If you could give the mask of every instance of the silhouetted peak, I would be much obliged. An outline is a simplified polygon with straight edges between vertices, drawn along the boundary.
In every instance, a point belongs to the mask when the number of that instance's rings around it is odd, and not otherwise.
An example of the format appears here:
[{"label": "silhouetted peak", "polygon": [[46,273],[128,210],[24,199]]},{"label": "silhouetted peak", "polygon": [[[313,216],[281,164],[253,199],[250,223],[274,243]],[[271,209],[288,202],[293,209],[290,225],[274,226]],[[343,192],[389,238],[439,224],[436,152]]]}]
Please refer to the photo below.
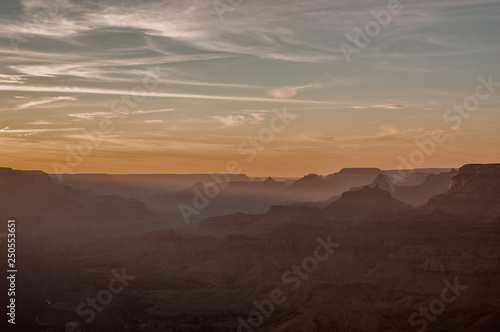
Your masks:
[{"label": "silhouetted peak", "polygon": [[346,174],[376,174],[382,171],[378,168],[343,168],[337,173]]},{"label": "silhouetted peak", "polygon": [[411,206],[403,202],[394,199],[389,192],[383,190],[377,185],[372,186],[364,186],[358,190],[344,192],[339,200],[329,205],[329,207],[335,208],[339,208],[375,210],[398,210],[411,208]]},{"label": "silhouetted peak", "polygon": [[325,178],[326,181],[336,181],[334,182],[343,181],[352,181],[349,183],[349,187],[358,186],[370,183],[374,180],[377,175],[381,173],[381,170],[377,168],[342,168],[339,172],[327,175]]},{"label": "silhouetted peak", "polygon": [[321,182],[323,181],[318,174],[312,173],[309,174],[305,176],[301,179],[300,179],[295,182],[312,183]]},{"label": "silhouetted peak", "polygon": [[276,182],[273,178],[272,180],[272,177],[268,177],[264,182],[265,183],[277,183],[277,180]]},{"label": "silhouetted peak", "polygon": [[296,187],[309,186],[323,186],[329,183],[325,182],[319,175],[312,173],[309,174],[300,179],[295,181],[292,186]]},{"label": "silhouetted peak", "polygon": [[372,196],[389,196],[391,195],[387,192],[383,190],[375,183],[374,186],[365,185],[363,188],[359,189],[359,190],[346,192],[342,194],[342,197],[351,195],[351,194],[355,193],[355,195]]}]

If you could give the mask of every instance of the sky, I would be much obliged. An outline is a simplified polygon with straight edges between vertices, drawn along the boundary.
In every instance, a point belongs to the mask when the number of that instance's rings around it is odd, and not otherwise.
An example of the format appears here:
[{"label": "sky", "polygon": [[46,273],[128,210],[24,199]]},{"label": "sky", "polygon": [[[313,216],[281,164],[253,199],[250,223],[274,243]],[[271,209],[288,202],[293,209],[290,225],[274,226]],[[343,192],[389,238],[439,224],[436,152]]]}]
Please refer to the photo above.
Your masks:
[{"label": "sky", "polygon": [[[478,85],[487,80],[500,83],[500,0],[385,0],[178,0],[164,1],[142,0],[62,0],[46,1],[24,0],[0,0],[0,166],[18,169],[37,169],[52,173],[199,173],[226,172],[228,162],[235,161],[242,173],[254,176],[301,176],[308,173],[329,174],[345,167],[378,167],[384,169],[436,167],[459,167],[464,164],[498,162],[500,130],[500,85],[480,88],[483,97],[474,99]],[[458,113],[449,109],[466,101],[472,102],[474,111]]]}]

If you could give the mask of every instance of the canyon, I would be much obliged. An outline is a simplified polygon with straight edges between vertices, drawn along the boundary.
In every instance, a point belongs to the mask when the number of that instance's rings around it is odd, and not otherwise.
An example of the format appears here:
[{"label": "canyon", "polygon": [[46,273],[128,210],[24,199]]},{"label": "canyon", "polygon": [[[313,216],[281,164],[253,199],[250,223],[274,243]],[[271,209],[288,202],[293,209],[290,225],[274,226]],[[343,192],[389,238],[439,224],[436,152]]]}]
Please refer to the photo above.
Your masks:
[{"label": "canyon", "polygon": [[[348,169],[326,176],[311,174],[299,179],[250,178],[244,175],[228,175],[230,180],[195,223],[188,225],[170,214],[180,202],[191,199],[193,189],[215,185],[210,175],[179,176],[167,175],[65,175],[61,184],[51,175],[38,171],[20,171],[0,167],[0,217],[17,220],[19,244],[18,303],[17,321],[23,329],[34,331],[65,331],[68,322],[75,322],[82,331],[246,331],[419,331],[425,327],[425,331],[497,331],[500,323],[500,164],[473,164],[456,170],[438,169],[407,171],[406,182],[392,183],[395,172],[376,169]],[[135,278],[88,324],[76,309],[81,302],[109,287],[111,272],[123,270]],[[314,264],[319,240],[335,242],[335,248],[327,258]],[[271,313],[255,305],[271,298],[279,289],[286,300],[274,305]],[[442,310],[434,307],[447,291],[454,301],[444,302]],[[422,315],[421,308],[428,308],[430,316]],[[251,325],[250,315],[260,324]],[[450,292],[460,288],[460,294]]]}]

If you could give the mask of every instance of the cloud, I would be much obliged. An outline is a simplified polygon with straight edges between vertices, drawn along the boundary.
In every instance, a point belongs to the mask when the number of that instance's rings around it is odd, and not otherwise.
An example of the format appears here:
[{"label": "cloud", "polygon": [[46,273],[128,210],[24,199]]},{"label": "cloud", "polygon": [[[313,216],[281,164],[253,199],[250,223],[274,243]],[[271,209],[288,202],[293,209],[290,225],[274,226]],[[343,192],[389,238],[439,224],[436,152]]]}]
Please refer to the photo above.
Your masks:
[{"label": "cloud", "polygon": [[[153,92],[147,92],[106,89],[91,88],[51,86],[30,86],[24,85],[20,86],[0,85],[0,91],[24,91],[43,92],[66,93],[94,94],[115,95],[145,96],[150,97],[170,98],[191,99],[218,100],[233,101],[264,102],[281,103],[286,102],[281,100],[269,98],[238,96],[208,95],[181,93]],[[286,103],[309,104],[335,104],[337,103],[309,100],[301,100],[296,99],[292,100],[287,100]]]},{"label": "cloud", "polygon": [[115,118],[119,116],[138,115],[156,114],[175,111],[174,107],[169,109],[147,110],[139,110],[133,111],[129,113],[125,112],[121,113],[107,112],[95,112],[77,113],[73,113],[67,115],[70,117],[77,118],[73,121],[89,120],[93,120],[107,118]]},{"label": "cloud", "polygon": [[336,137],[332,138],[333,141],[340,142],[348,142],[352,143],[382,141],[387,141],[410,140],[416,137],[421,137],[431,135],[433,131],[427,131],[422,128],[417,128],[402,130],[396,128],[390,124],[381,124],[378,131],[374,133],[357,135],[351,135]]},{"label": "cloud", "polygon": [[[37,62],[37,64],[29,64],[9,65],[8,68],[13,71],[23,74],[18,77],[41,77],[54,78],[64,76],[71,76],[84,79],[95,80],[102,82],[128,82],[139,77],[154,76],[155,72],[154,67],[148,70],[130,69],[130,67],[137,66],[150,66],[162,64],[179,64],[187,62],[216,60],[229,58],[229,55],[199,54],[188,54],[180,56],[162,56],[147,54],[150,52],[144,52],[143,56],[124,59],[120,57],[107,59],[94,59],[91,55],[81,54],[67,54],[63,56],[57,55],[47,58],[47,54],[42,52],[27,52],[21,56],[27,60]],[[227,87],[232,85],[228,83],[216,83],[184,80],[168,79],[162,79],[163,84],[193,85]],[[232,86],[243,88],[254,88],[253,86],[238,84]],[[19,56],[13,56],[12,60],[19,59]],[[44,60],[44,64],[38,64],[39,60]]]},{"label": "cloud", "polygon": [[[73,120],[80,121],[119,116],[106,107],[108,98],[138,95],[156,98],[130,112],[140,126],[167,117],[168,109],[158,110],[153,108],[174,107],[187,111],[174,119],[182,128],[210,127],[207,123],[236,128],[261,122],[269,115],[256,111],[224,113],[226,109],[269,108],[279,103],[292,107],[300,107],[307,120],[300,124],[305,131],[343,132],[345,124],[335,120],[334,106],[346,113],[346,124],[365,112],[345,112],[349,107],[370,109],[375,113],[394,113],[403,106],[413,110],[421,100],[430,100],[427,93],[414,93],[412,88],[424,81],[428,90],[442,91],[445,86],[455,96],[460,95],[461,89],[457,82],[470,80],[470,71],[456,68],[472,68],[484,59],[484,65],[492,65],[499,48],[494,27],[497,22],[498,0],[448,0],[413,3],[386,29],[360,54],[356,65],[348,66],[338,47],[346,32],[353,35],[353,26],[362,26],[371,19],[369,12],[384,9],[388,1],[317,0],[313,1],[291,0],[287,1],[249,0],[225,13],[225,21],[221,22],[213,7],[213,1],[199,0],[144,1],[140,0],[61,0],[45,2],[34,0],[24,0],[20,15],[4,17],[0,23],[0,91],[6,106],[19,104],[24,107],[76,106],[67,112]],[[376,129],[367,133],[352,127],[349,136],[337,137],[338,142],[361,142],[405,139],[426,134],[424,130],[412,132],[396,126]],[[148,67],[157,64],[162,67],[155,91],[144,93],[130,91],[141,84]],[[325,89],[313,94],[304,91],[319,86],[310,83],[323,73],[329,73],[338,86],[324,81]],[[72,103],[40,98],[45,91],[50,96],[75,95],[84,100]],[[30,93],[37,98],[22,100],[8,100],[12,94],[4,91],[21,91]],[[9,42],[9,36],[25,39],[15,52]],[[51,114],[38,113],[37,117],[22,122],[38,119],[60,121]],[[417,123],[431,127],[429,120],[414,112]],[[35,14],[44,12],[49,7],[48,19],[34,20]],[[221,109],[216,117],[210,118],[203,113]],[[383,98],[392,95],[396,90],[401,101]],[[89,109],[89,102],[95,105],[102,100],[102,108]],[[127,126],[130,135],[137,134],[133,126]],[[311,111],[326,105],[329,111]],[[183,119],[185,114],[195,114],[192,119]],[[47,129],[44,122],[31,123]],[[444,98],[432,107],[439,109]],[[334,141],[335,137],[326,136],[322,139]],[[316,102],[332,98],[332,102]]]},{"label": "cloud", "polygon": [[296,96],[299,92],[301,90],[307,90],[309,89],[321,87],[321,85],[317,84],[309,84],[311,85],[299,86],[291,86],[275,88],[268,89],[266,92],[267,95],[274,98],[279,99],[287,99]]},{"label": "cloud", "polygon": [[89,112],[85,113],[76,113],[68,114],[69,117],[73,117],[79,120],[93,120],[105,118],[113,118],[118,116],[118,114],[111,112]]},{"label": "cloud", "polygon": [[57,123],[49,121],[43,120],[38,120],[34,121],[27,124],[36,125],[52,125]]},{"label": "cloud", "polygon": [[388,109],[400,109],[404,107],[403,105],[399,104],[387,104],[383,105],[374,105],[374,107]]},{"label": "cloud", "polygon": [[144,123],[151,124],[161,124],[165,122],[162,120],[144,120]]},{"label": "cloud", "polygon": [[427,131],[423,128],[419,128],[403,130],[398,129],[389,124],[381,124],[379,130],[373,133],[355,135],[335,136],[321,134],[309,135],[302,135],[299,137],[300,141],[323,142],[329,142],[338,143],[339,148],[344,148],[366,146],[382,144],[389,146],[389,144],[411,143],[416,138],[430,137],[432,135],[432,131]]},{"label": "cloud", "polygon": [[253,113],[248,115],[237,115],[231,114],[224,116],[210,116],[213,120],[219,123],[224,127],[237,127],[249,125],[253,125],[260,124],[266,118],[261,114],[257,113]]},{"label": "cloud", "polygon": [[[21,109],[28,108],[34,106],[36,106],[50,103],[58,101],[74,101],[78,100],[77,98],[68,96],[60,96],[56,97],[53,97],[41,98],[26,103],[20,104],[17,107]],[[19,98],[22,99],[27,99],[25,98]]]},{"label": "cloud", "polygon": [[229,88],[252,89],[261,89],[261,87],[257,85],[242,84],[232,83],[210,82],[195,81],[183,80],[171,80],[163,79],[161,80],[162,84],[187,85],[198,86],[216,87]]},{"label": "cloud", "polygon": [[105,75],[99,75],[100,70],[96,68],[90,68],[82,64],[74,63],[76,64],[57,64],[35,65],[15,65],[8,67],[17,72],[22,73],[26,76],[35,77],[46,77],[67,76],[86,77],[103,78]]},{"label": "cloud", "polygon": [[79,131],[83,129],[84,128],[65,128],[43,129],[10,129],[10,127],[6,127],[2,129],[0,129],[0,136],[3,136],[4,134],[18,136],[16,137],[30,136],[42,133],[64,132],[70,132]]},{"label": "cloud", "polygon": [[132,112],[131,114],[135,115],[150,114],[159,113],[170,112],[175,111],[175,108],[170,108],[168,109],[148,110],[137,110]]},{"label": "cloud", "polygon": [[0,74],[0,83],[15,83],[20,84],[25,82],[26,80],[27,79],[23,76],[25,75],[10,75]]},{"label": "cloud", "polygon": [[404,107],[404,105],[398,104],[379,104],[377,105],[359,105],[353,106],[350,108],[357,109],[366,109],[371,107],[373,108],[392,109],[400,109]]}]

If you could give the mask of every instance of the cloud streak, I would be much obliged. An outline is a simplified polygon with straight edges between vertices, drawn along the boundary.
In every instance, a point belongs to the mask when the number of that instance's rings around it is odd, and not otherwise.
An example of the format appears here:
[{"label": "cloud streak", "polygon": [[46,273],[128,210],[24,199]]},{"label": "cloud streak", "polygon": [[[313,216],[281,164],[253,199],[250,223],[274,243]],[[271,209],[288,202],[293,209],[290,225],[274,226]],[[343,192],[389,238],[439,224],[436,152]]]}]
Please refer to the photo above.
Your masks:
[{"label": "cloud streak", "polygon": [[268,96],[278,99],[287,99],[296,96],[299,92],[299,91],[312,89],[315,88],[320,88],[321,86],[320,84],[314,83],[316,84],[312,84],[301,86],[292,86],[276,88],[268,89],[266,92]]},{"label": "cloud streak", "polygon": [[18,105],[18,108],[23,109],[46,104],[55,102],[60,101],[74,101],[78,100],[77,98],[68,96],[57,96],[59,97],[54,97],[42,98],[21,104]]},{"label": "cloud streak", "polygon": [[107,89],[84,88],[80,87],[42,86],[32,86],[24,85],[18,86],[0,85],[0,91],[25,91],[40,92],[63,93],[69,93],[115,95],[122,95],[139,96],[163,98],[196,99],[227,101],[242,101],[255,102],[278,103],[315,104],[333,105],[338,103],[325,101],[305,100],[285,100],[287,101],[269,98],[256,97],[234,96],[209,95],[177,93],[157,92],[142,92],[121,90]]}]

